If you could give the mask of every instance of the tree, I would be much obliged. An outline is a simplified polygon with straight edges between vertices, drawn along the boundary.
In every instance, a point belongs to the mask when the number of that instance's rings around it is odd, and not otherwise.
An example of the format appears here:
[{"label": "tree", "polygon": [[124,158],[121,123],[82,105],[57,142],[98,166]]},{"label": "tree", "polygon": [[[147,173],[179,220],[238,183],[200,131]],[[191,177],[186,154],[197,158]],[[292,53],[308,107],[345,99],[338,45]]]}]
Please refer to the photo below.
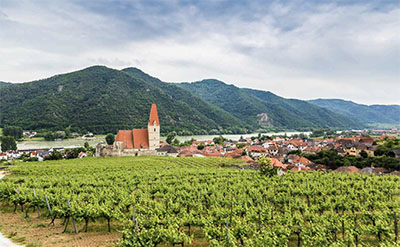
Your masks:
[{"label": "tree", "polygon": [[368,157],[368,153],[366,151],[362,150],[361,149],[360,156],[363,158],[367,158]]},{"label": "tree", "polygon": [[197,147],[198,150],[201,150],[205,148],[205,144],[204,143],[200,143]]},{"label": "tree", "polygon": [[213,142],[216,144],[224,145],[222,144],[224,143],[222,142],[227,141],[227,139],[220,135],[221,136],[213,138]]},{"label": "tree", "polygon": [[7,126],[3,128],[3,136],[10,136],[14,137],[14,139],[18,140],[22,138],[23,132],[22,128],[21,127],[13,126]]},{"label": "tree", "polygon": [[65,137],[67,138],[71,137],[71,127],[70,126],[66,128],[64,132],[65,132]]},{"label": "tree", "polygon": [[180,142],[177,138],[175,138],[172,143],[173,146],[179,146]]},{"label": "tree", "polygon": [[237,143],[236,146],[239,150],[240,149],[246,146],[248,144],[244,143]]},{"label": "tree", "polygon": [[13,151],[17,150],[17,145],[14,137],[12,136],[3,136],[1,139],[1,150],[4,152],[8,150],[13,150]]},{"label": "tree", "polygon": [[109,145],[113,145],[113,144],[115,140],[115,136],[111,133],[110,133],[106,135],[105,139],[107,144]]},{"label": "tree", "polygon": [[63,157],[62,153],[56,150],[54,150],[54,151],[50,153],[48,157],[47,156],[46,160],[58,160],[63,159]]},{"label": "tree", "polygon": [[171,144],[174,139],[176,136],[176,132],[171,132],[167,135],[166,142],[169,144]]},{"label": "tree", "polygon": [[84,148],[87,150],[91,149],[90,148],[90,146],[88,142],[85,142],[84,144]]},{"label": "tree", "polygon": [[265,176],[270,177],[276,175],[277,175],[277,168],[272,166],[271,163],[271,159],[261,156],[258,161],[258,162],[260,165],[260,173]]}]

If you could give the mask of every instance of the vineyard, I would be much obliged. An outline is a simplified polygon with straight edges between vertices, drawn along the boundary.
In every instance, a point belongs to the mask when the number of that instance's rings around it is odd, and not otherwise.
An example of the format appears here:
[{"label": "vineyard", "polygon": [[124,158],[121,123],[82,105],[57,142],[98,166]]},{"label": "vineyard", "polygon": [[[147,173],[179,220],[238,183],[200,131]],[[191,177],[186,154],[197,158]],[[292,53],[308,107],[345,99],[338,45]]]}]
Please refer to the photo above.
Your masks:
[{"label": "vineyard", "polygon": [[0,202],[2,207],[10,207],[18,214],[35,211],[36,216],[46,219],[50,228],[55,219],[62,220],[65,234],[79,234],[83,236],[92,230],[91,225],[101,223],[105,231],[119,231],[122,235],[118,246],[326,246],[399,246],[400,190],[400,176],[370,176],[366,175],[312,172],[289,173],[284,176],[263,177],[256,170],[232,168],[231,164],[241,164],[239,160],[214,158],[123,157],[111,158],[91,158],[72,160],[21,163],[11,169],[11,174],[0,180]]}]

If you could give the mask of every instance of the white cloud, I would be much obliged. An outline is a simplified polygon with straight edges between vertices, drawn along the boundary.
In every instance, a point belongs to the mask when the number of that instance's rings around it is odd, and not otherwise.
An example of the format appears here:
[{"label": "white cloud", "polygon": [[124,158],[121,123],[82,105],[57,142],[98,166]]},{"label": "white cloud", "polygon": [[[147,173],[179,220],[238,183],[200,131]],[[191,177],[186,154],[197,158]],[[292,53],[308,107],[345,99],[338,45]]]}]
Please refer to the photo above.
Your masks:
[{"label": "white cloud", "polygon": [[102,12],[92,6],[57,1],[57,4],[35,4],[28,2],[15,6],[0,7],[0,60],[0,80],[17,82],[33,80],[77,69],[99,63],[116,68],[135,66],[165,81],[193,81],[205,78],[216,78],[238,86],[268,90],[282,96],[303,99],[323,97],[328,98],[343,98],[362,103],[400,103],[400,17],[400,6],[391,4],[384,8],[379,8],[371,2],[345,5],[335,4],[308,4],[297,2],[265,4],[252,2],[246,9],[233,6],[231,10],[205,11],[202,6],[171,4],[167,10],[137,2],[132,5],[124,5],[119,9]]}]

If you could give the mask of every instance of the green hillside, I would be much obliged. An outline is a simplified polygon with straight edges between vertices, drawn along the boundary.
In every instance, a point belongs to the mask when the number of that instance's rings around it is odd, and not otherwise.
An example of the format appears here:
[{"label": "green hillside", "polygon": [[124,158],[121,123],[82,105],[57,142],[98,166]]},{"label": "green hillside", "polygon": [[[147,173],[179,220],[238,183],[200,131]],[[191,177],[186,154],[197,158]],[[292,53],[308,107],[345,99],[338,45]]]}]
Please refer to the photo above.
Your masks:
[{"label": "green hillside", "polygon": [[8,86],[13,84],[5,82],[4,82],[0,81],[0,88],[1,88]]},{"label": "green hillside", "polygon": [[300,100],[286,99],[265,91],[238,88],[233,85],[229,85],[217,80],[207,80],[191,83],[166,83],[143,72],[136,68],[127,68],[121,71],[101,66],[94,66],[75,72],[58,75],[42,80],[18,84],[0,83],[0,127],[8,125],[17,125],[25,129],[38,130],[62,130],[70,126],[74,129],[99,133],[115,132],[119,129],[146,128],[150,105],[154,103],[158,105],[163,134],[176,130],[179,134],[193,134],[244,133],[269,128],[292,129],[302,130],[325,127],[346,128],[362,127],[362,124],[350,118]]},{"label": "green hillside", "polygon": [[169,95],[172,100],[178,100],[187,104],[187,108],[192,108],[196,110],[210,119],[215,121],[216,125],[221,126],[224,128],[232,130],[233,133],[242,133],[246,131],[246,128],[252,128],[246,124],[242,121],[218,107],[212,105],[192,93],[191,92],[180,87],[174,83],[167,83],[162,81],[157,78],[151,76],[136,68],[127,68],[122,70],[123,71],[136,78],[142,80],[159,88],[165,93]]},{"label": "green hillside", "polygon": [[317,99],[314,100],[307,101],[318,106],[323,107],[332,111],[338,113],[348,116],[357,118],[366,123],[371,124],[391,124],[400,125],[400,105],[369,105],[358,104],[351,101],[347,101],[339,99]]},{"label": "green hillside", "polygon": [[[173,98],[159,88],[141,80],[133,77],[124,72],[101,66],[95,66],[79,71],[55,76],[44,80],[12,85],[1,89],[0,114],[0,126],[11,125],[17,125],[27,129],[50,129],[55,130],[64,129],[68,126],[77,127],[98,133],[115,132],[119,129],[142,128],[147,126],[148,115],[152,102],[157,104],[162,125],[161,132],[166,133],[173,130],[180,132],[187,130],[188,134],[214,130],[226,131],[221,125],[217,124],[225,121],[226,114],[220,117],[216,115],[211,119],[181,100]],[[224,126],[238,128],[234,124]]]},{"label": "green hillside", "polygon": [[349,128],[362,127],[363,124],[355,120],[349,118],[312,105],[304,101],[286,99],[275,95],[269,92],[249,89],[242,89],[233,85],[229,85],[217,80],[211,79],[201,81],[192,83],[181,83],[179,85],[204,99],[204,100],[221,108],[254,127],[281,127],[297,129],[303,129],[327,127]]}]

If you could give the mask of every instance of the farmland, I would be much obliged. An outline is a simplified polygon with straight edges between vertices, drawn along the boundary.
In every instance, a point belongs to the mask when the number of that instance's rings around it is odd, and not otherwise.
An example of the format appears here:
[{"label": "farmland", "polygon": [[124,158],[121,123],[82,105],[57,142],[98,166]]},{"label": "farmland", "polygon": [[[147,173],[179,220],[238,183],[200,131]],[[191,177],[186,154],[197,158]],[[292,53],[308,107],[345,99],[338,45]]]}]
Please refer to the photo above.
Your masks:
[{"label": "farmland", "polygon": [[[54,238],[59,236],[104,239],[108,236],[113,239],[112,243],[105,241],[103,246],[114,244],[122,246],[335,246],[396,246],[395,226],[400,217],[400,176],[371,176],[356,174],[323,173],[319,172],[289,173],[284,176],[264,177],[254,170],[232,168],[232,164],[241,164],[239,160],[214,158],[121,157],[109,158],[91,158],[71,160],[21,163],[10,169],[11,174],[0,180],[1,221],[16,214],[14,218],[29,219],[45,229],[57,229],[57,234],[49,234],[50,241],[44,246],[72,246],[64,242],[57,242]],[[39,247],[43,240],[30,237],[26,242],[37,242]],[[54,219],[55,225],[49,224]],[[51,209],[51,214],[46,199]]]}]

